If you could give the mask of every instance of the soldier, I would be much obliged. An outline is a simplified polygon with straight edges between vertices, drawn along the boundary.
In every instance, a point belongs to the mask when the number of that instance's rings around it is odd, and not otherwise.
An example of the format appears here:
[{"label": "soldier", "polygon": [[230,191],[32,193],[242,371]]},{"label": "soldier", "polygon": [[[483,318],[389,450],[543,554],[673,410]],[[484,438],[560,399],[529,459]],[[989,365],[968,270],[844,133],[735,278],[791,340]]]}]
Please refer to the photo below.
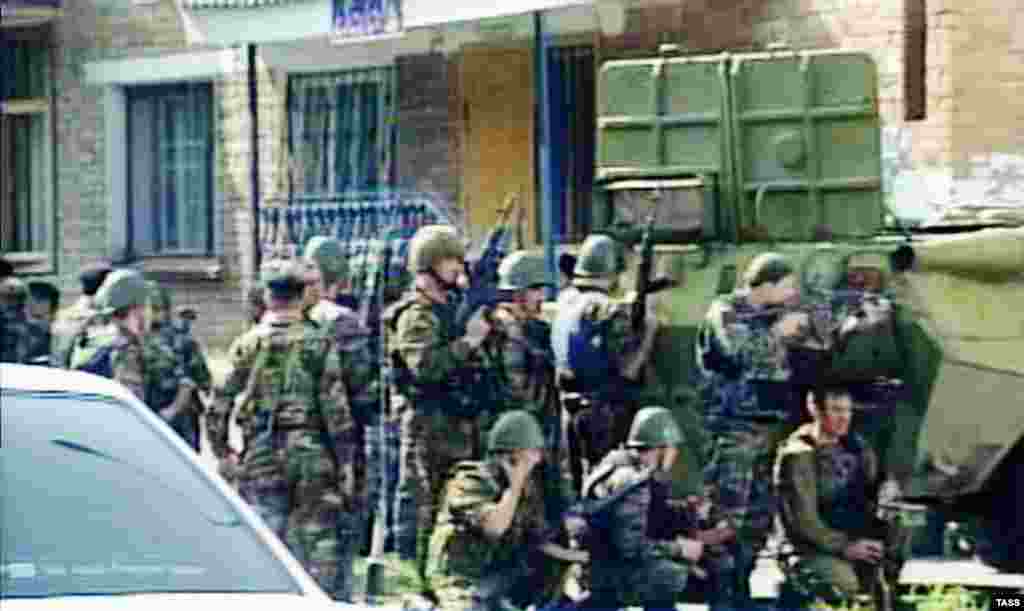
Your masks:
[{"label": "soldier", "polygon": [[528,411],[517,410],[503,413],[488,435],[488,455],[485,461],[464,461],[457,464],[447,485],[443,503],[430,542],[428,575],[441,609],[455,611],[467,610],[480,611],[509,609],[544,602],[548,578],[551,572],[546,565],[555,561],[586,562],[585,554],[563,548],[554,542],[559,527],[546,519],[545,498],[530,474],[544,461],[545,438],[536,420]]},{"label": "soldier", "polygon": [[[772,529],[777,505],[771,479],[776,449],[791,429],[801,402],[798,391],[803,380],[796,379],[791,349],[808,341],[810,328],[833,327],[830,320],[812,320],[808,312],[791,309],[800,302],[800,290],[792,264],[778,253],[765,253],[754,259],[746,270],[743,284],[734,292],[714,300],[698,332],[696,350],[700,394],[704,409],[705,428],[711,435],[704,477],[716,509],[731,537],[724,553],[710,555],[712,610],[743,609],[750,607],[749,581],[757,557]],[[847,319],[837,329],[840,337],[858,327],[857,318]]]},{"label": "soldier", "polygon": [[637,412],[629,431],[625,449],[613,451],[587,476],[582,495],[585,504],[603,500],[608,505],[590,521],[587,540],[591,561],[590,576],[592,592],[585,607],[596,609],[613,609],[630,605],[638,605],[649,611],[656,609],[674,609],[675,602],[684,592],[691,570],[687,563],[697,563],[704,553],[704,542],[681,535],[693,526],[690,516],[678,514],[668,507],[669,477],[683,441],[681,430],[669,411],[661,407],[645,407]]},{"label": "soldier", "polygon": [[198,452],[200,448],[199,416],[204,409],[197,391],[208,392],[211,384],[211,375],[203,352],[191,333],[188,317],[192,311],[184,311],[180,320],[172,320],[171,311],[172,304],[169,291],[154,282],[150,282],[150,330],[144,344],[146,361],[148,405],[163,417],[188,445]]},{"label": "soldier", "polygon": [[[540,316],[545,294],[545,287],[548,283],[544,258],[541,253],[518,251],[507,256],[498,267],[500,300],[490,317],[496,329],[485,344],[485,350],[493,355],[501,374],[506,406],[528,411],[540,422],[547,444],[547,459],[538,474],[544,482],[545,492],[552,501],[550,505],[552,519],[561,512],[569,491],[562,488],[569,482],[560,476],[561,413],[554,377],[554,358],[551,352],[550,327]],[[485,434],[497,414],[489,414],[481,428]]]},{"label": "soldier", "polygon": [[80,336],[81,340],[75,340],[70,358],[71,368],[85,371],[113,379],[131,390],[141,402],[147,401],[143,342],[148,329],[147,311],[149,290],[141,274],[133,270],[119,269],[108,274],[95,296],[95,305],[101,315],[109,316],[110,326],[103,329],[95,328]]},{"label": "soldier", "polygon": [[[230,349],[230,369],[207,417],[212,449],[222,463],[222,469],[238,475],[239,491],[317,581],[331,595],[339,599],[351,596],[351,562],[338,538],[343,513],[355,514],[358,506],[349,461],[351,431],[354,426],[333,337],[303,322],[302,305],[306,279],[304,266],[286,261],[270,261],[264,268],[268,310],[262,322],[236,339]],[[244,446],[239,453],[227,444],[230,413],[238,409],[237,422],[243,432]]]},{"label": "soldier", "polygon": [[[570,444],[580,442],[582,455],[590,469],[615,447],[623,442],[637,407],[640,383],[659,325],[656,317],[648,314],[642,334],[635,333],[631,325],[631,308],[629,303],[612,299],[611,294],[619,288],[619,274],[626,268],[621,246],[610,237],[603,235],[591,235],[584,241],[573,272],[573,285],[559,296],[557,314],[553,325],[552,340],[560,389],[573,397],[565,397],[565,404],[571,415]],[[578,465],[573,476],[579,479]]]},{"label": "soldier", "polygon": [[414,276],[413,284],[407,294],[383,313],[384,343],[390,371],[391,417],[397,421],[400,432],[399,477],[395,502],[395,547],[402,559],[415,562],[418,573],[424,578],[426,550],[444,480],[451,468],[459,461],[477,456],[478,433],[476,420],[483,406],[474,403],[470,388],[459,379],[464,370],[472,366],[478,350],[492,329],[481,311],[476,312],[469,321],[465,335],[456,337],[455,326],[456,303],[450,302],[450,295],[465,279],[465,247],[451,226],[429,225],[419,228],[409,244],[408,269]]},{"label": "soldier", "polygon": [[304,305],[308,308],[307,317],[319,326],[324,327],[333,323],[342,314],[342,309],[334,301],[341,279],[347,275],[347,264],[340,242],[336,239],[317,235],[308,242],[303,252],[303,260],[307,267],[309,277],[306,288]]},{"label": "soldier", "polygon": [[29,363],[32,352],[37,340],[37,335],[27,317],[26,305],[28,296],[28,290],[24,282],[18,278],[11,275],[0,280],[0,362],[17,363]]},{"label": "soldier", "polygon": [[346,549],[352,556],[357,553],[364,527],[368,519],[368,508],[376,506],[381,488],[379,454],[373,451],[372,442],[378,433],[379,419],[379,356],[374,334],[353,310],[336,304],[330,300],[347,274],[347,262],[340,242],[335,238],[315,237],[307,245],[304,256],[307,266],[307,303],[314,302],[306,316],[335,339],[342,373],[352,414],[356,425],[343,447],[351,454],[342,462],[354,469],[355,488],[359,498],[358,513],[344,515],[346,523],[339,526]]},{"label": "soldier", "polygon": [[901,549],[886,546],[886,541],[900,541],[901,537],[875,518],[880,480],[877,455],[860,436],[849,432],[853,403],[848,388],[823,384],[807,394],[807,409],[813,421],[800,427],[781,445],[774,474],[781,505],[780,517],[787,538],[794,548],[796,559],[790,586],[810,599],[821,597],[834,605],[841,600],[850,601],[860,593],[884,593],[896,584],[902,562]]},{"label": "soldier", "polygon": [[109,265],[103,264],[98,264],[86,268],[79,276],[82,289],[82,295],[75,303],[59,312],[55,321],[51,328],[52,340],[51,366],[65,368],[70,367],[70,355],[75,337],[79,335],[90,321],[94,321],[97,315],[94,303],[94,297],[111,269]]}]

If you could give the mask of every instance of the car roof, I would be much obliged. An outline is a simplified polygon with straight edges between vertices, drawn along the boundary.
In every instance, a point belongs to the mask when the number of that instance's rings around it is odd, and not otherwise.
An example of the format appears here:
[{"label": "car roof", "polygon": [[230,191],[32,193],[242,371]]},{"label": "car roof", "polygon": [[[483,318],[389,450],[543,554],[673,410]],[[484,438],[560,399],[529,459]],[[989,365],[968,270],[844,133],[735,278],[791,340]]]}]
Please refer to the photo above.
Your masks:
[{"label": "car roof", "polygon": [[136,400],[130,391],[120,384],[110,379],[85,372],[42,366],[1,363],[0,368],[0,389],[36,392],[70,392],[106,396],[131,402]]}]

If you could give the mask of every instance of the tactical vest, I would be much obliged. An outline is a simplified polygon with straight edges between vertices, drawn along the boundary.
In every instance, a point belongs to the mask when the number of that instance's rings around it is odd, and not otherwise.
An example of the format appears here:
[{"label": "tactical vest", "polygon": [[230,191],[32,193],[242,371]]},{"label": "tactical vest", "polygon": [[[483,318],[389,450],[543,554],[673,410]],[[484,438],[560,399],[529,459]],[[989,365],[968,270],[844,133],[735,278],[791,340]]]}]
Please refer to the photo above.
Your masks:
[{"label": "tactical vest", "polygon": [[[388,370],[388,383],[414,403],[418,411],[439,410],[449,415],[461,418],[474,418],[484,410],[494,408],[498,397],[495,381],[490,378],[495,374],[485,368],[464,368],[445,380],[434,383],[425,383],[417,381],[405,363],[399,351],[387,345],[389,365]],[[399,318],[419,299],[414,295],[408,295],[384,311],[382,317],[388,336],[386,343],[396,334]],[[440,320],[441,342],[445,344],[455,341],[455,308],[431,302],[431,312]]]},{"label": "tactical vest", "polygon": [[323,428],[317,409],[309,404],[313,398],[302,394],[310,390],[318,391],[326,354],[326,345],[320,349],[309,344],[310,339],[304,335],[290,337],[283,333],[272,332],[260,338],[249,376],[260,376],[257,382],[263,394],[271,397],[271,409],[253,407],[258,402],[250,402],[248,413],[243,412],[238,418],[252,418],[251,429],[259,434],[275,430],[314,429]]}]

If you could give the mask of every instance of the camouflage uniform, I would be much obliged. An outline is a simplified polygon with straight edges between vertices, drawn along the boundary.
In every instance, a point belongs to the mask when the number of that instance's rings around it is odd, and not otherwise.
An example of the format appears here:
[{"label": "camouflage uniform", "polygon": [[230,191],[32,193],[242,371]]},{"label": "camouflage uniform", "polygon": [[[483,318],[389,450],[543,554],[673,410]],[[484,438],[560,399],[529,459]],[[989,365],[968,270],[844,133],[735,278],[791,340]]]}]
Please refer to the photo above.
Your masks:
[{"label": "camouflage uniform", "polygon": [[474,365],[474,352],[466,341],[455,336],[455,305],[436,303],[419,290],[415,290],[384,312],[385,330],[384,344],[391,363],[391,416],[398,422],[401,431],[398,485],[395,510],[395,545],[404,559],[416,559],[422,572],[427,543],[446,475],[456,463],[479,456],[477,415],[472,409],[472,401],[458,380],[462,370]]},{"label": "camouflage uniform", "polygon": [[[870,590],[877,582],[879,567],[847,560],[843,555],[847,546],[859,539],[889,539],[886,527],[874,518],[879,486],[878,461],[875,452],[856,434],[847,435],[836,445],[822,446],[817,444],[813,432],[813,424],[806,424],[793,433],[780,448],[775,474],[780,498],[780,516],[787,538],[794,548],[796,559],[793,575],[797,583],[790,584],[809,597],[821,596],[829,600],[848,598]],[[896,583],[901,566],[899,561],[887,560],[882,568],[889,583]],[[898,557],[897,550],[887,550],[890,560]]]},{"label": "camouflage uniform", "polygon": [[28,319],[26,310],[27,288],[21,280],[13,277],[8,277],[0,281],[0,362],[17,363],[28,363],[37,340],[36,332]]},{"label": "camouflage uniform", "polygon": [[788,432],[792,413],[800,407],[785,348],[772,331],[773,317],[760,315],[760,310],[749,302],[744,293],[738,292],[717,299],[711,306],[697,336],[697,364],[700,375],[699,389],[704,407],[705,427],[711,437],[704,478],[717,512],[737,533],[737,539],[726,546],[727,552],[709,558],[714,589],[722,604],[729,600],[739,609],[749,605],[749,580],[757,557],[773,527],[776,504],[771,475],[777,446]]},{"label": "camouflage uniform", "polygon": [[522,409],[504,413],[495,424],[489,435],[490,456],[484,461],[464,461],[457,464],[446,485],[444,502],[438,513],[436,526],[430,540],[427,574],[441,609],[482,611],[493,609],[508,609],[512,605],[524,608],[531,603],[546,600],[558,563],[550,560],[539,551],[539,546],[553,541],[559,531],[546,517],[546,499],[535,478],[530,478],[524,483],[510,524],[500,536],[484,532],[484,519],[500,502],[513,484],[495,452],[514,452],[527,448],[543,449],[545,441],[537,420]]},{"label": "camouflage uniform", "polygon": [[618,494],[623,495],[608,511],[596,529],[593,523],[589,534],[591,597],[597,608],[615,608],[628,605],[672,609],[685,590],[690,571],[689,567],[681,562],[680,545],[673,538],[690,530],[693,525],[688,515],[668,507],[669,483],[656,480],[634,451],[619,449],[610,453],[592,471],[585,482],[582,497],[588,500],[608,499]]},{"label": "camouflage uniform", "polygon": [[[182,381],[189,380],[200,390],[208,392],[212,379],[206,360],[198,343],[185,326],[169,322],[156,325],[144,342],[147,377],[148,405],[157,413],[173,404]],[[193,394],[192,400],[194,409],[181,411],[168,424],[197,452],[200,447],[200,431],[197,413],[203,410],[199,397]]]},{"label": "camouflage uniform", "polygon": [[351,568],[338,532],[343,515],[357,513],[358,504],[351,464],[351,440],[354,423],[333,337],[303,323],[300,316],[268,311],[261,323],[235,340],[230,350],[230,368],[223,387],[216,390],[216,399],[207,421],[212,446],[218,457],[226,456],[228,425],[236,397],[244,391],[249,398],[239,410],[238,419],[246,443],[238,468],[239,491],[325,590],[339,599],[351,596]]},{"label": "camouflage uniform", "polygon": [[82,341],[73,347],[70,359],[71,369],[85,369],[98,352],[109,350],[109,370],[96,372],[107,376],[125,386],[141,401],[147,401],[147,379],[143,339],[115,322],[107,325],[90,327],[86,335],[82,336]]},{"label": "camouflage uniform", "polygon": [[141,401],[147,401],[146,375],[143,342],[145,335],[139,336],[114,316],[118,312],[146,306],[149,290],[141,275],[134,270],[120,269],[109,274],[96,295],[96,307],[103,315],[111,317],[108,324],[87,326],[74,341],[70,358],[71,368],[84,370],[113,379],[126,387]]}]

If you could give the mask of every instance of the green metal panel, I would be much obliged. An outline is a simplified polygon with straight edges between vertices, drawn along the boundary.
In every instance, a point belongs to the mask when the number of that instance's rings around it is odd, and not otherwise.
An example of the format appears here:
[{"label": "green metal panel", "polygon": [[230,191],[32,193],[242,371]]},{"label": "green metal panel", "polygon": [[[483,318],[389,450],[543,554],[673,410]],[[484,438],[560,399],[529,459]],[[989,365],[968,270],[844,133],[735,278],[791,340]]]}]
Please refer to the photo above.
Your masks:
[{"label": "green metal panel", "polygon": [[598,83],[598,145],[596,178],[600,182],[621,178],[677,176],[683,174],[721,173],[727,171],[727,126],[724,120],[727,97],[727,55],[700,57],[661,57],[652,59],[611,61],[602,66]]},{"label": "green metal panel", "polygon": [[866,53],[838,51],[804,51],[733,56],[730,103],[736,159],[736,178],[741,226],[752,233],[780,240],[810,240],[818,236],[853,237],[870,235],[879,229],[882,221],[880,131],[876,100],[877,82],[874,63]]}]

